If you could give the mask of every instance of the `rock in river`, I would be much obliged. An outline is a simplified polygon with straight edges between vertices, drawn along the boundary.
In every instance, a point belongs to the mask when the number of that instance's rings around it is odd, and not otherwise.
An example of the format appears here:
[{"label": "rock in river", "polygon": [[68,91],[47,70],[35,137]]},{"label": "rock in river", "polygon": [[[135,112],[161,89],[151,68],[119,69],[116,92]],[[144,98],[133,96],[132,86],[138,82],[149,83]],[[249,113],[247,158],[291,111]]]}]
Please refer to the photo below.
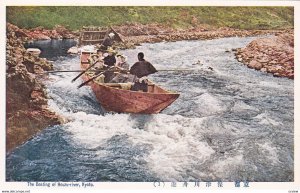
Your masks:
[{"label": "rock in river", "polygon": [[69,48],[70,49],[66,52],[69,54],[78,54],[79,50],[77,46],[76,46]]},{"label": "rock in river", "polygon": [[294,34],[291,32],[287,32],[274,37],[262,38],[257,39],[253,41],[244,48],[238,49],[236,53],[237,60],[245,64],[249,67],[258,70],[271,73],[275,76],[280,77],[286,77],[294,80]]},{"label": "rock in river", "polygon": [[6,58],[6,135],[6,151],[8,152],[25,142],[43,129],[51,125],[58,124],[62,122],[61,118],[53,112],[48,109],[47,100],[47,95],[44,89],[44,85],[37,79],[36,73],[40,73],[46,70],[52,70],[54,66],[46,60],[37,56],[41,51],[37,49],[30,49],[26,50],[23,45],[24,39],[26,37],[18,27],[11,24],[7,24]]},{"label": "rock in river", "polygon": [[28,48],[26,51],[33,54],[34,55],[39,56],[41,52],[41,50],[37,48]]}]

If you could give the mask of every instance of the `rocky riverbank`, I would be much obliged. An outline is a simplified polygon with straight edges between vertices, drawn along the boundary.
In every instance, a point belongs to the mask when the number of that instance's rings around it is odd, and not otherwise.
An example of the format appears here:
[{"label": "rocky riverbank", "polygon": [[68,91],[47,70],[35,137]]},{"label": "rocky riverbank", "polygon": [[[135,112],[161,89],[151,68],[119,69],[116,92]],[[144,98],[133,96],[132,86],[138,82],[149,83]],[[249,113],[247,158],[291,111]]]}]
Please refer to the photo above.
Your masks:
[{"label": "rocky riverbank", "polygon": [[276,35],[271,38],[260,38],[252,42],[245,48],[238,49],[236,53],[237,59],[251,68],[265,72],[271,73],[275,76],[283,77],[294,78],[294,35],[292,30],[240,30],[229,28],[215,28],[208,26],[198,25],[192,28],[183,30],[177,30],[156,24],[147,25],[137,24],[129,24],[125,26],[119,26],[113,27],[116,31],[124,36],[125,43],[122,46],[126,48],[133,47],[142,43],[153,43],[165,41],[196,40],[203,40],[239,36],[239,37],[256,36],[270,34]]},{"label": "rocky riverbank", "polygon": [[238,49],[236,53],[236,56],[238,60],[246,65],[251,68],[265,72],[272,73],[274,76],[285,77],[292,79],[294,79],[294,33],[284,33],[282,34],[268,38],[260,38],[253,41],[248,45],[244,48]]},{"label": "rocky riverbank", "polygon": [[175,29],[158,24],[149,24],[145,25],[136,23],[134,24],[130,24],[119,26],[114,26],[114,30],[120,34],[121,34],[125,43],[125,48],[133,47],[142,43],[153,43],[165,41],[195,40],[203,40],[220,38],[237,36],[242,37],[263,35],[268,34],[279,34],[283,33],[283,30],[241,30],[229,28],[217,28],[205,25],[196,25],[195,27],[186,29]]},{"label": "rocky riverbank", "polygon": [[6,134],[6,150],[8,152],[29,139],[38,132],[48,126],[61,123],[62,119],[57,115],[48,109],[47,101],[47,97],[44,86],[38,78],[37,73],[53,69],[53,65],[45,59],[41,58],[26,51],[23,45],[24,41],[29,36],[25,36],[19,28],[11,24],[7,24],[6,59]]},{"label": "rocky riverbank", "polygon": [[43,27],[38,27],[31,29],[23,29],[19,28],[16,26],[8,23],[7,25],[8,25],[11,30],[13,30],[17,37],[22,37],[22,40],[26,41],[35,40],[41,40],[60,39],[72,39],[76,38],[79,34],[75,32],[73,32],[67,29],[63,26],[58,25],[54,27],[54,28],[50,30]]}]

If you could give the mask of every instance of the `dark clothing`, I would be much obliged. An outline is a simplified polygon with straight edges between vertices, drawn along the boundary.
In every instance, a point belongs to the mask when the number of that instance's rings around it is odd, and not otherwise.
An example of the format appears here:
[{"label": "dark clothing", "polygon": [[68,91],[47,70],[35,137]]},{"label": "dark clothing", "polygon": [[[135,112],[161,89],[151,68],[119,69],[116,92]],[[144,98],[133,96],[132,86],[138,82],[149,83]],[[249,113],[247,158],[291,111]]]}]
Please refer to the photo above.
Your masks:
[{"label": "dark clothing", "polygon": [[[149,62],[142,59],[134,64],[130,69],[130,74],[137,76],[139,78],[146,76],[153,73],[157,72],[157,71],[153,65]],[[139,91],[142,90],[143,92],[147,92],[148,90],[148,84],[146,80],[143,80],[141,81],[137,79],[138,80],[135,80],[134,84],[131,89],[131,90],[135,91]]]},{"label": "dark clothing", "polygon": [[157,72],[157,71],[153,65],[149,62],[144,60],[140,61],[139,61],[134,64],[130,69],[130,74],[136,75],[139,79],[140,78],[144,76],[148,76],[146,75],[152,74],[156,72]]},{"label": "dark clothing", "polygon": [[116,61],[116,59],[114,55],[111,56],[109,55],[102,60],[104,60],[104,64],[108,65],[110,67],[115,65]]},{"label": "dark clothing", "polygon": [[[114,55],[111,56],[109,55],[102,60],[104,60],[104,64],[108,65],[107,70],[109,67],[113,67],[115,65],[116,61],[116,59]],[[108,71],[104,72],[105,78],[104,77],[104,82],[107,83],[111,81],[114,77],[114,73],[113,70]]]},{"label": "dark clothing", "polygon": [[104,74],[105,78],[104,76],[104,82],[107,83],[111,81],[115,76],[113,71],[108,71],[104,72]]},{"label": "dark clothing", "polygon": [[148,85],[144,80],[140,83],[141,82],[135,82],[131,89],[133,91],[138,91],[142,90],[143,92],[147,92],[148,90]]},{"label": "dark clothing", "polygon": [[130,74],[124,74],[120,73],[116,75],[110,82],[111,83],[121,83],[134,82],[135,76]]},{"label": "dark clothing", "polygon": [[113,39],[108,36],[108,37],[105,38],[102,43],[102,47],[101,48],[105,50],[107,50],[107,48],[112,46],[113,44]]}]

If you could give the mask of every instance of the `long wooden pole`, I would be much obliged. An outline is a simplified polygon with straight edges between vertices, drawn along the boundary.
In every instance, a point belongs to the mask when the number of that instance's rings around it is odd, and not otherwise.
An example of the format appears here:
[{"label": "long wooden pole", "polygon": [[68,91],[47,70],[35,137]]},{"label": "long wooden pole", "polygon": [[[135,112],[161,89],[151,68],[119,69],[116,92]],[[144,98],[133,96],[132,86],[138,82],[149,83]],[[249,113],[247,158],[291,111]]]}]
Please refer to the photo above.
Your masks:
[{"label": "long wooden pole", "polygon": [[94,80],[94,79],[98,77],[104,73],[104,71],[94,76],[88,80],[79,85],[77,88],[81,88],[81,87],[86,85],[90,82]]},{"label": "long wooden pole", "polygon": [[82,72],[77,76],[73,79],[72,80],[71,82],[73,82],[81,76],[86,72],[92,68],[94,65],[95,67],[95,64],[99,61],[96,61],[84,71]]},{"label": "long wooden pole", "polygon": [[[55,71],[46,71],[43,73],[58,73],[73,72],[84,72],[87,70],[57,70]],[[197,69],[159,69],[156,71],[160,72],[160,71],[162,72],[167,71],[165,72],[170,71],[180,71],[178,72],[183,71],[194,71]],[[94,72],[104,71],[106,70],[88,70]],[[121,71],[125,71],[125,72],[127,71],[123,70]],[[117,69],[116,71],[118,71]],[[127,72],[129,72],[128,70]]]},{"label": "long wooden pole", "polygon": [[77,88],[80,88],[85,85],[92,81],[96,78],[105,73],[105,72],[112,71],[114,71],[112,69],[113,67],[108,68],[110,69],[98,71],[98,73],[88,80],[79,85]]}]

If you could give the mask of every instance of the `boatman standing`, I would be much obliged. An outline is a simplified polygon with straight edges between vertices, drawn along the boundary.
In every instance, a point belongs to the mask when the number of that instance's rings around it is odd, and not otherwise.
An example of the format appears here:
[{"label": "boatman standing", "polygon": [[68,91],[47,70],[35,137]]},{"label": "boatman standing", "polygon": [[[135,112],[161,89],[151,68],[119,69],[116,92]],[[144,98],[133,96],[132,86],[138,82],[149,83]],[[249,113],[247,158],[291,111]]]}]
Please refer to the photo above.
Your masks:
[{"label": "boatman standing", "polygon": [[156,72],[158,72],[157,71],[153,65],[149,62],[144,59],[144,53],[140,52],[139,54],[138,52],[138,62],[135,63],[130,69],[130,74],[134,75],[138,78],[136,78],[134,84],[131,89],[131,90],[136,91],[142,90],[143,92],[147,92],[148,90],[148,82],[146,76],[147,76]]},{"label": "boatman standing", "polygon": [[104,39],[100,48],[100,49],[105,50],[106,50],[113,45],[114,41],[115,34],[111,32],[112,33],[109,33],[107,37]]}]

